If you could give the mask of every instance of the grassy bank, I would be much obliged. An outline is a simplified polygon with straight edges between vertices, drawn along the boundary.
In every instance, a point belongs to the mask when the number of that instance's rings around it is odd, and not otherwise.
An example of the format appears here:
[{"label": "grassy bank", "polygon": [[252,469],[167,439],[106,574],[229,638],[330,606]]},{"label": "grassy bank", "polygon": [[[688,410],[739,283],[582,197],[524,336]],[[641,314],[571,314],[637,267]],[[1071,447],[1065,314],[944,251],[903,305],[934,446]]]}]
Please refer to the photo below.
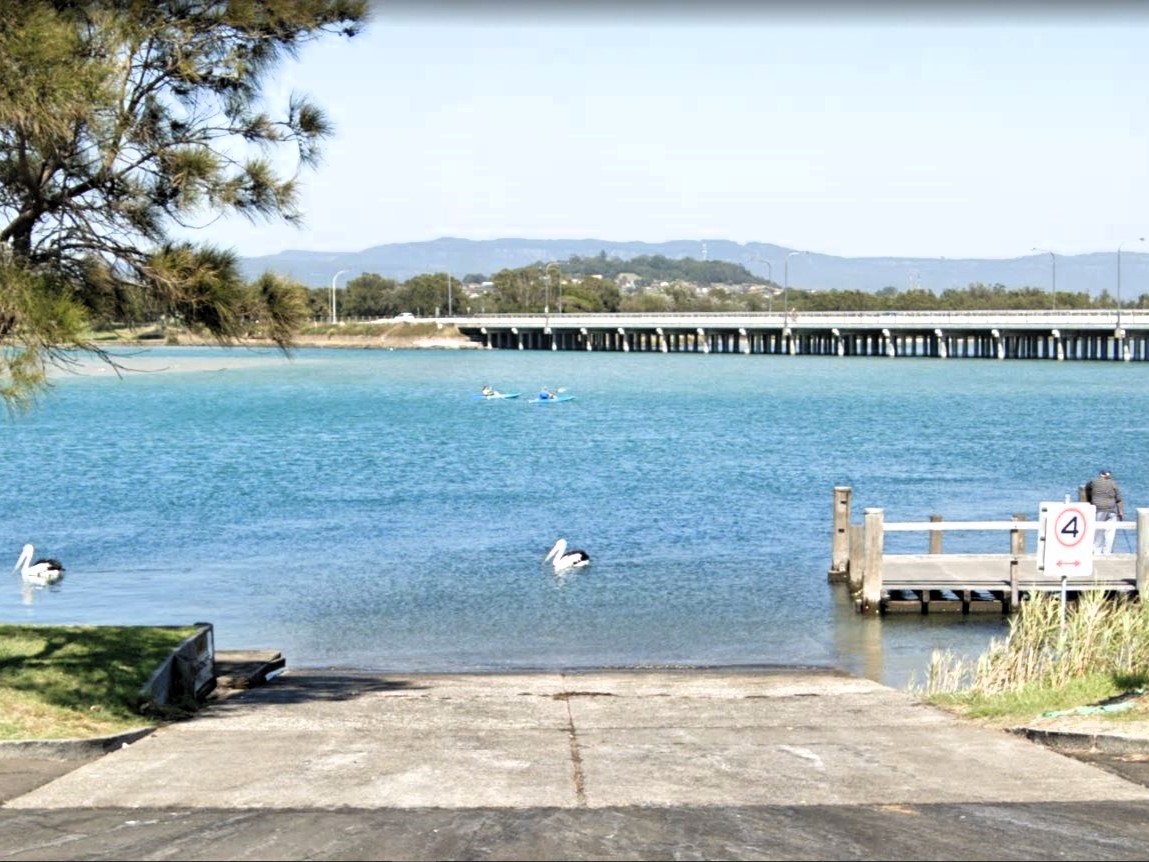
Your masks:
[{"label": "grassy bank", "polygon": [[196,627],[92,627],[0,625],[0,740],[86,738],[109,735],[157,723],[139,713],[141,688],[177,646],[197,631]]},{"label": "grassy bank", "polygon": [[1116,721],[1149,719],[1149,699],[1138,697],[1149,681],[1149,604],[1134,599],[1113,599],[1093,591],[1063,607],[1059,595],[1039,594],[1025,601],[1019,613],[1013,617],[1007,637],[993,640],[987,650],[975,661],[964,660],[944,651],[933,654],[922,695],[933,703],[969,717],[999,723],[1014,723],[1049,713],[1082,710]]},{"label": "grassy bank", "polygon": [[[295,337],[296,347],[325,347],[403,349],[456,349],[479,348],[479,344],[464,336],[455,326],[431,322],[364,322],[318,323],[304,327]],[[136,346],[212,346],[217,343],[180,327],[159,325],[141,329],[119,329],[93,334],[92,341],[106,350],[120,344]],[[243,346],[270,346],[270,342],[254,339],[242,342]]]}]

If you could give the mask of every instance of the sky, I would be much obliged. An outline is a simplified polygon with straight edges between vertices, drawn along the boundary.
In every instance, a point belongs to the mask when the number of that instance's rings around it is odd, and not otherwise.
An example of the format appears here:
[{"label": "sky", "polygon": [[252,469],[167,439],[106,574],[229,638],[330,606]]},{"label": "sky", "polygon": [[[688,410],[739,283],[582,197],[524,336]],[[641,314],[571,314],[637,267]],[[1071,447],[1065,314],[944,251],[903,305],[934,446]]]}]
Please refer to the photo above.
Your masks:
[{"label": "sky", "polygon": [[614,241],[726,240],[764,243],[846,257],[1013,258],[1041,250],[1061,255],[1149,249],[1149,156],[1149,15],[1133,4],[929,4],[640,3],[380,2],[362,34],[350,39],[326,36],[280,67],[265,87],[268,107],[281,109],[294,92],[322,105],[335,127],[318,168],[300,174],[303,227],[220,219],[194,234],[249,258],[288,250],[357,251],[384,244],[456,238],[600,239]]}]

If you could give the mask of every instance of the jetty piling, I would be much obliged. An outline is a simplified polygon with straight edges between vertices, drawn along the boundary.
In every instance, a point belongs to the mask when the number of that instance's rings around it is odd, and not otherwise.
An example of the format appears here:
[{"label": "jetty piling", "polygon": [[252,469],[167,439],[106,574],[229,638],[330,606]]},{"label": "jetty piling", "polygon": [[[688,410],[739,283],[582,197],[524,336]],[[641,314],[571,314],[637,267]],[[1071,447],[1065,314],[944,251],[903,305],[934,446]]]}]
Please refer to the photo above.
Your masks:
[{"label": "jetty piling", "polygon": [[846,580],[849,566],[849,551],[850,545],[849,522],[852,488],[837,485],[833,490],[833,505],[832,522],[833,526],[831,564],[829,576],[831,581],[839,581]]}]

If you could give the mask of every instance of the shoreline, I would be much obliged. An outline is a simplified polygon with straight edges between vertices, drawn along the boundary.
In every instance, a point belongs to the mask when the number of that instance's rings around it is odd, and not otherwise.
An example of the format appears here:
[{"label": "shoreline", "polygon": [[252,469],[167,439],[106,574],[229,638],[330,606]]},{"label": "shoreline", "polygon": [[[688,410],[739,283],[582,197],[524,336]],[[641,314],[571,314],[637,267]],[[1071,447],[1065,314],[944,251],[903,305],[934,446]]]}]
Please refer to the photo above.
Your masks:
[{"label": "shoreline", "polygon": [[[368,334],[343,334],[339,333],[301,334],[295,338],[292,348],[385,349],[440,349],[455,350],[482,349],[482,345],[461,334],[454,326],[448,327],[432,324],[434,332],[427,332],[428,326],[399,323],[381,332]],[[173,341],[166,339],[123,341],[118,343],[141,347],[156,346],[172,347],[187,346],[224,346],[210,338],[206,338],[188,333],[179,333]],[[277,348],[274,343],[265,339],[241,339],[233,346]]]},{"label": "shoreline", "polygon": [[[292,359],[299,349],[368,350],[458,350],[483,349],[481,345],[456,332],[428,335],[424,333],[395,334],[394,330],[403,328],[403,323],[384,333],[368,335],[300,335],[286,352],[281,352],[278,345],[266,339],[242,339],[230,344],[221,344],[213,339],[182,332],[173,339],[157,339],[123,338],[94,342],[94,347],[111,359],[111,363],[90,352],[67,367],[53,367],[49,372],[50,380],[71,374],[92,375],[109,375],[180,370],[224,370],[214,359],[181,359],[174,365],[170,360],[157,367],[155,357],[147,355],[153,348],[219,348],[225,350],[273,350],[279,359]],[[260,360],[253,356],[242,362],[272,361],[270,356]]]}]

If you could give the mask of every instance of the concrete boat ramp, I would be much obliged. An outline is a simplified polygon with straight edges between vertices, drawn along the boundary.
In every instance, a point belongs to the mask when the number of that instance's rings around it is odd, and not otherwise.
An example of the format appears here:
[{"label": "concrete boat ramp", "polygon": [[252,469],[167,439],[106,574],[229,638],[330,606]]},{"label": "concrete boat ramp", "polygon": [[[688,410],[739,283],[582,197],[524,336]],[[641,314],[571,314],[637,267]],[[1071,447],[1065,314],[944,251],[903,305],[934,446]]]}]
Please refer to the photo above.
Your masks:
[{"label": "concrete boat ramp", "polygon": [[1005,730],[981,727],[919,702],[910,694],[832,670],[748,668],[441,675],[289,669],[264,683],[214,700],[195,719],[171,724],[10,797],[0,806],[0,859],[855,859],[1143,859],[1149,846],[1149,788]]}]

